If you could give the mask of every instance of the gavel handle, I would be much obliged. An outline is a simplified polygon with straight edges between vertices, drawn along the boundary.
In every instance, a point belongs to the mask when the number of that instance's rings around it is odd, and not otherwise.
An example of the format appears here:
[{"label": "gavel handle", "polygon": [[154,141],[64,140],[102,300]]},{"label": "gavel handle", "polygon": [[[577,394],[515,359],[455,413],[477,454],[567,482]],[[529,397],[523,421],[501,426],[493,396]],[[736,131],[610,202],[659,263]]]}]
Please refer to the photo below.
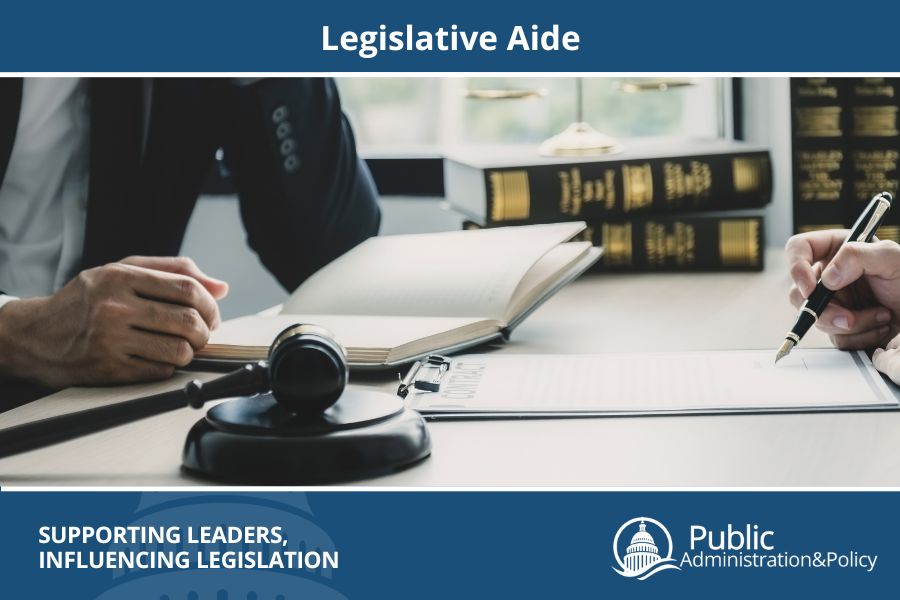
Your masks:
[{"label": "gavel handle", "polygon": [[9,456],[59,443],[187,406],[199,408],[207,401],[226,397],[259,393],[268,390],[267,364],[261,362],[248,364],[233,372],[205,384],[196,380],[190,382],[182,389],[40,420],[0,430],[0,459]]}]

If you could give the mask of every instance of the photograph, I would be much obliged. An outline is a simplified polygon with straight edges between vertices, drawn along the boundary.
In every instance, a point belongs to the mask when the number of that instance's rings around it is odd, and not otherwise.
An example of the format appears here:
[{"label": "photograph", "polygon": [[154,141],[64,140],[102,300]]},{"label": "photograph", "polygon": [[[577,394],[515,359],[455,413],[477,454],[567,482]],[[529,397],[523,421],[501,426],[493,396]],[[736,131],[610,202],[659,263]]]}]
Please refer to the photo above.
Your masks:
[{"label": "photograph", "polygon": [[[2,240],[0,335],[8,387],[0,420],[0,473],[4,487],[343,483],[384,486],[886,486],[900,483],[900,437],[883,428],[899,400],[890,377],[900,379],[897,294],[900,290],[900,211],[889,211],[898,184],[900,78],[583,77],[471,77],[75,78],[3,78],[2,112],[13,126],[3,139]],[[625,461],[599,461],[637,440],[643,445]],[[145,440],[138,452],[121,443],[128,438]],[[707,456],[702,471],[691,464],[698,453]]]}]

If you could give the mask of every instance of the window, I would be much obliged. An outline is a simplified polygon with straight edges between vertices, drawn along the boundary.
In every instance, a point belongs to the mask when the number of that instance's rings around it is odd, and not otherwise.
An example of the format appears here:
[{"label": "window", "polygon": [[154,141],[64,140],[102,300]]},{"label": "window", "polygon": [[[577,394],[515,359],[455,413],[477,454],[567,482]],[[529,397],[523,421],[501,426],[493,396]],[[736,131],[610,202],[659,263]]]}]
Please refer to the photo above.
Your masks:
[{"label": "window", "polygon": [[[559,132],[576,119],[577,79],[569,77],[515,78],[479,77],[475,78],[360,77],[338,79],[345,110],[353,124],[360,150],[366,155],[438,153],[441,146],[465,143],[538,143]],[[585,78],[581,79],[584,119],[600,131],[621,138],[641,136],[673,136],[716,137],[730,134],[730,128],[725,125],[730,117],[730,80],[718,78],[671,79],[626,78]]]}]

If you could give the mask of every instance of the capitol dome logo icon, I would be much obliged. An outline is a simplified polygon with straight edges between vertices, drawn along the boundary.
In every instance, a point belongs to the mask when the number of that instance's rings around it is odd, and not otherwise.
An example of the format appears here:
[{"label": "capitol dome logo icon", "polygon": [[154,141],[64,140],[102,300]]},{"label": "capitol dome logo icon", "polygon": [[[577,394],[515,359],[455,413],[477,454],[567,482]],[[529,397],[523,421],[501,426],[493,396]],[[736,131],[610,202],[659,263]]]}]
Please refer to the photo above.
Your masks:
[{"label": "capitol dome logo icon", "polygon": [[[619,568],[613,567],[613,570],[624,577],[644,580],[661,571],[671,569],[680,570],[672,556],[673,548],[672,539],[666,527],[657,520],[647,517],[636,517],[625,522],[617,531],[613,541],[613,553]],[[624,551],[620,553],[620,544],[624,544],[630,534],[630,542],[624,547]],[[664,544],[664,555],[660,550],[660,544]]]}]

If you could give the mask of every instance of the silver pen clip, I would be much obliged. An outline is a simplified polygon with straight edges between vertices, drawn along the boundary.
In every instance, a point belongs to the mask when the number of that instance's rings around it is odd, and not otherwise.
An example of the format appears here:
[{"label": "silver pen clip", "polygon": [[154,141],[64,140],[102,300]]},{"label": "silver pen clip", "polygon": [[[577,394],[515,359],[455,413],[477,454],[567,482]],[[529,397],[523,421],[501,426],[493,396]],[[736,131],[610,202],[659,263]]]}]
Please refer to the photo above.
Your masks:
[{"label": "silver pen clip", "polygon": [[878,203],[865,227],[858,237],[853,241],[860,242],[864,242],[869,240],[873,236],[875,231],[879,226],[884,215],[891,206],[891,200],[885,197],[891,195],[886,192],[881,192],[873,199]]},{"label": "silver pen clip", "polygon": [[422,361],[416,361],[400,382],[397,393],[401,398],[405,398],[412,388],[418,391],[435,392],[440,390],[441,381],[445,373],[450,369],[451,359],[441,355],[429,355]]}]

